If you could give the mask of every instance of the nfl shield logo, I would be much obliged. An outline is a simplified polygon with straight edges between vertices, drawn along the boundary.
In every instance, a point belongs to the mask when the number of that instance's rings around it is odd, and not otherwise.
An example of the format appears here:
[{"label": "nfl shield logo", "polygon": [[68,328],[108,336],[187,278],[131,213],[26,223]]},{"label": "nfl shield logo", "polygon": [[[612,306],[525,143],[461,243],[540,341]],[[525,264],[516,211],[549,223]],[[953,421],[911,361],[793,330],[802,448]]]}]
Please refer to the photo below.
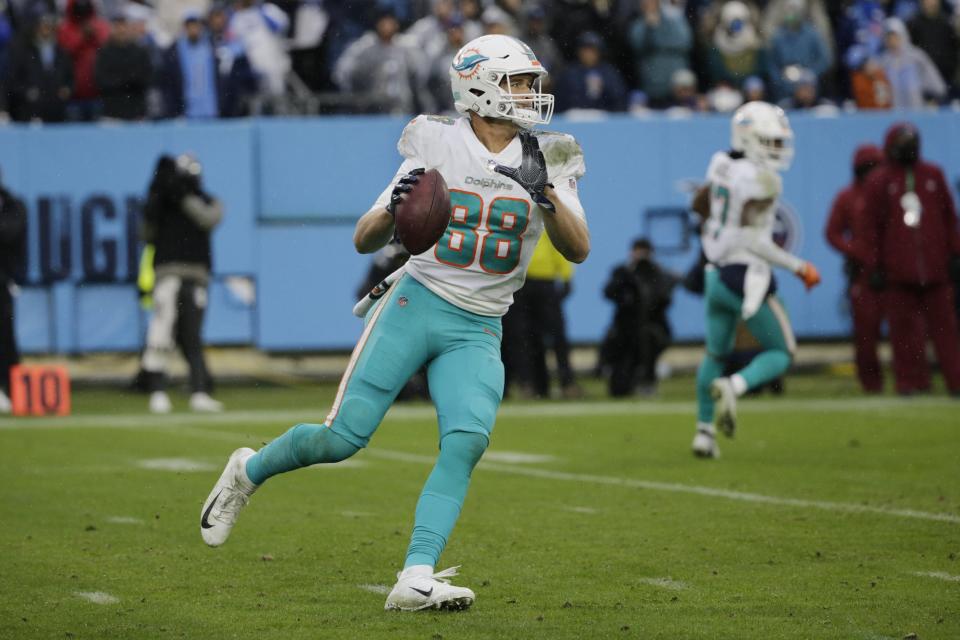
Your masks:
[{"label": "nfl shield logo", "polygon": [[402,296],[398,298],[398,304],[400,307],[404,307],[408,304],[408,300],[406,297]]}]

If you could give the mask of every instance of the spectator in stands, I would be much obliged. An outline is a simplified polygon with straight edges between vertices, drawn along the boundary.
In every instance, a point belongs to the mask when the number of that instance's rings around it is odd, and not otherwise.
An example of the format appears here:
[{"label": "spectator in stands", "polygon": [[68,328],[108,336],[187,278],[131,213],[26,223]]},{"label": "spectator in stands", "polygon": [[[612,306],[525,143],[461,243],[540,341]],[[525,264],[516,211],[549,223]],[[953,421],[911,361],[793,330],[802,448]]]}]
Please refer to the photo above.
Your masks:
[{"label": "spectator in stands", "polygon": [[325,89],[329,81],[325,56],[325,46],[330,20],[321,0],[304,0],[295,2],[292,8],[292,23],[289,43],[292,71],[310,91],[319,91]]},{"label": "spectator in stands", "polygon": [[573,109],[588,109],[608,111],[624,111],[627,105],[626,87],[618,71],[611,65],[603,60],[602,41],[597,33],[587,32],[579,36],[577,52],[577,62],[568,66],[558,80],[556,86],[556,111],[561,112]]},{"label": "spectator in stands", "polygon": [[550,378],[546,358],[548,349],[554,353],[562,395],[568,398],[579,397],[581,393],[571,366],[562,303],[571,291],[572,266],[557,250],[544,233],[538,242],[530,262],[524,286],[515,293],[514,303],[503,320],[503,338],[501,352],[505,367],[506,383],[519,388],[521,397],[550,397]]},{"label": "spectator in stands", "polygon": [[[8,74],[8,64],[10,52],[15,34],[14,27],[9,18],[6,11],[0,12],[0,79]],[[22,29],[23,32],[29,29]]]},{"label": "spectator in stands", "polygon": [[857,148],[853,160],[853,181],[838,194],[834,200],[825,231],[826,239],[844,257],[844,272],[847,277],[847,295],[849,299],[853,324],[853,333],[857,374],[862,389],[868,393],[880,393],[883,387],[883,374],[877,351],[879,344],[883,319],[881,294],[870,286],[868,274],[864,268],[865,258],[858,253],[857,232],[864,226],[859,218],[875,214],[867,205],[865,194],[866,177],[883,161],[883,151],[874,145],[868,144]]},{"label": "spectator in stands", "polygon": [[865,186],[866,204],[872,215],[862,216],[863,232],[854,237],[858,254],[863,256],[868,276],[875,287],[884,290],[897,392],[905,396],[930,390],[930,373],[926,355],[926,339],[932,340],[947,388],[952,395],[960,396],[960,339],[954,307],[951,277],[960,273],[960,230],[953,198],[941,168],[920,158],[920,134],[912,124],[898,122],[888,130],[885,141],[886,162],[870,173]]},{"label": "spectator in stands", "polygon": [[483,7],[480,0],[460,0],[459,5],[459,10],[463,18],[466,41],[469,41],[483,34],[482,17]]},{"label": "spectator in stands", "polygon": [[524,0],[494,0],[492,4],[495,4],[506,12],[514,22],[514,23],[519,25],[524,20],[524,13],[523,8]]},{"label": "spectator in stands", "polygon": [[739,90],[724,84],[720,84],[709,91],[705,96],[711,112],[726,113],[733,112],[744,103],[744,99]]},{"label": "spectator in stands", "polygon": [[218,5],[214,5],[206,15],[206,29],[213,44],[218,47],[228,45],[234,47],[239,51],[244,51],[242,44],[231,36],[228,30],[230,17],[226,9],[222,6]]},{"label": "spectator in stands", "polygon": [[484,34],[491,35],[504,35],[516,37],[517,32],[517,25],[507,12],[495,5],[491,5],[484,10],[481,17]]},{"label": "spectator in stands", "polygon": [[[823,0],[802,0],[803,8],[809,17],[810,23],[817,31],[830,52],[831,59],[835,57],[835,39],[832,25]],[[769,41],[791,13],[793,9],[791,0],[769,0],[763,9],[760,25],[760,30]]]},{"label": "spectator in stands", "polygon": [[846,58],[847,66],[850,70],[850,79],[852,96],[859,109],[876,110],[884,110],[892,108],[893,90],[884,70],[876,56],[868,55],[866,47],[854,46],[848,50]]},{"label": "spectator in stands", "polygon": [[[134,2],[126,2],[122,10],[127,20],[131,40],[139,44],[145,48],[149,56],[151,67],[155,72],[163,67],[163,55],[169,44],[170,36],[158,28],[153,9],[145,5]],[[164,117],[164,108],[163,99],[160,88],[157,84],[158,74],[154,72],[152,85],[148,87],[146,99],[147,103],[147,118],[152,119],[158,119]]]},{"label": "spectator in stands", "polygon": [[639,238],[633,242],[628,262],[615,268],[604,289],[604,296],[615,304],[614,320],[601,348],[610,357],[611,371],[608,383],[610,395],[616,397],[633,394],[639,382],[642,393],[649,394],[656,390],[656,366],[659,356],[671,342],[671,331],[666,313],[672,301],[672,291],[680,279],[661,268],[654,260],[654,249],[648,238]]},{"label": "spectator in stands", "polygon": [[804,0],[786,0],[783,22],[775,32],[770,42],[769,68],[768,72],[774,96],[778,101],[789,95],[791,89],[788,69],[792,67],[802,67],[808,69],[814,73],[819,84],[823,75],[831,65],[831,56],[828,46],[807,15]]},{"label": "spectator in stands", "polygon": [[676,113],[683,112],[704,112],[710,110],[706,98],[697,92],[697,80],[693,72],[687,69],[679,69],[674,74],[671,82],[672,94],[669,109]]},{"label": "spectator in stands", "polygon": [[955,84],[958,64],[958,52],[960,52],[960,39],[954,26],[943,11],[941,0],[922,0],[921,9],[908,24],[909,33],[914,44],[926,53],[937,68],[945,82],[949,85]]},{"label": "spectator in stands", "polygon": [[154,309],[141,362],[150,396],[148,408],[152,413],[168,413],[171,409],[171,402],[166,392],[168,360],[176,345],[180,346],[189,367],[190,406],[193,411],[219,412],[224,405],[210,397],[213,381],[205,362],[203,351],[202,327],[207,299],[207,290],[212,264],[211,232],[222,221],[223,211],[221,203],[202,188],[202,166],[195,157],[185,154],[175,159],[165,155],[159,159],[151,182],[143,212],[142,231],[144,240],[156,249],[151,267],[155,274],[153,293]]},{"label": "spectator in stands", "polygon": [[746,4],[737,0],[733,0],[724,4],[720,13],[720,18],[712,35],[712,46],[709,47],[707,57],[707,86],[712,88],[722,84],[735,88],[740,86],[749,77],[762,77],[766,72],[766,54],[753,22],[750,10]]},{"label": "spectator in stands", "polygon": [[548,83],[562,74],[564,62],[558,46],[547,30],[547,15],[542,5],[534,3],[528,6],[526,10],[526,27],[521,39],[532,49],[543,66],[550,74],[547,78]]},{"label": "spectator in stands", "polygon": [[217,63],[213,46],[198,13],[189,10],[184,16],[181,34],[163,54],[161,62],[157,69],[157,76],[163,99],[163,115],[168,118],[210,119],[218,117],[219,112]]},{"label": "spectator in stands", "polygon": [[56,42],[57,22],[53,14],[44,14],[37,21],[32,38],[21,38],[11,55],[9,76],[10,98],[10,113],[13,120],[24,122],[28,121],[61,122],[66,119],[66,108],[73,91],[73,78],[72,63],[66,52]]},{"label": "spectator in stands", "polygon": [[431,0],[431,13],[415,22],[405,33],[412,41],[416,42],[418,47],[428,59],[433,59],[447,46],[447,30],[456,13],[456,6],[454,0]]},{"label": "spectator in stands", "polygon": [[234,12],[230,18],[228,28],[232,36],[241,42],[251,66],[260,78],[260,90],[266,97],[274,98],[284,95],[286,87],[286,79],[291,67],[291,61],[286,46],[285,38],[289,25],[289,19],[285,12],[272,3],[255,0],[237,0]]},{"label": "spectator in stands", "polygon": [[838,50],[843,57],[849,56],[851,47],[857,47],[863,50],[857,54],[859,60],[879,55],[883,47],[883,35],[884,31],[883,22],[887,17],[885,9],[879,0],[854,0],[848,4],[839,20],[837,31]]},{"label": "spectator in stands", "polygon": [[231,0],[155,0],[150,3],[154,8],[155,29],[158,33],[157,46],[163,49],[173,44],[181,30],[184,17],[189,13],[195,13],[202,16],[206,15],[215,8],[222,9],[230,5]]},{"label": "spectator in stands", "polygon": [[919,108],[929,101],[935,103],[946,97],[947,87],[939,72],[925,52],[913,45],[904,23],[897,18],[889,18],[885,23],[884,51],[879,60],[891,85],[893,107],[898,109]]},{"label": "spectator in stands", "polygon": [[334,71],[334,78],[341,90],[353,93],[370,110],[383,113],[410,114],[421,110],[420,105],[430,105],[430,97],[426,89],[425,71],[418,52],[402,38],[398,36],[399,24],[392,10],[383,8],[378,14],[374,28],[349,46],[337,62]]},{"label": "spectator in stands", "polygon": [[744,98],[744,102],[757,101],[766,101],[766,89],[764,81],[759,76],[749,76],[743,81],[742,91]]},{"label": "spectator in stands", "polygon": [[73,99],[68,107],[70,118],[74,120],[92,120],[99,117],[101,107],[98,90],[94,75],[94,69],[97,53],[106,42],[110,34],[110,25],[98,16],[92,0],[68,0],[65,17],[58,30],[58,42],[71,58],[73,65],[74,88]]},{"label": "spectator in stands", "polygon": [[112,17],[110,38],[97,54],[95,66],[95,80],[103,102],[102,117],[107,119],[130,120],[143,120],[147,114],[147,91],[150,87],[152,68],[149,53],[142,44],[134,40],[135,34],[130,28],[125,15],[121,13]]},{"label": "spectator in stands", "polygon": [[34,25],[38,18],[49,14],[58,15],[58,9],[63,9],[63,2],[55,2],[51,0],[6,0],[6,10],[2,12],[5,16],[9,18],[8,23],[17,34]]},{"label": "spectator in stands", "polygon": [[668,5],[662,5],[659,0],[640,0],[641,14],[630,26],[630,40],[633,51],[640,87],[648,96],[651,106],[657,107],[666,104],[670,99],[672,75],[677,69],[689,68],[689,58],[693,42],[690,28],[682,12]]},{"label": "spectator in stands", "polygon": [[806,110],[821,107],[832,107],[833,103],[819,96],[817,76],[810,70],[802,68],[793,68],[788,70],[788,79],[792,91],[788,97],[780,101],[779,106],[786,110]]},{"label": "spectator in stands", "polygon": [[255,79],[244,56],[236,57],[230,55],[229,47],[215,47],[197,12],[188,12],[185,17],[182,34],[164,54],[160,75],[166,117],[185,117],[189,119],[199,119],[236,116],[241,114],[244,96],[252,93],[256,90]]},{"label": "spectator in stands", "polygon": [[428,63],[427,89],[432,99],[432,106],[424,110],[437,113],[455,112],[450,83],[450,70],[451,60],[467,41],[464,29],[464,22],[462,16],[455,13],[449,20],[446,32],[446,46],[437,53]]},{"label": "spectator in stands", "polygon": [[[613,7],[616,3],[609,0],[554,0],[550,4],[552,17],[551,34],[561,51],[565,60],[573,60],[576,56],[577,39],[580,34],[590,31],[600,34],[608,48],[614,43],[618,30],[614,23]],[[639,0],[630,0],[635,5]]]},{"label": "spectator in stands", "polygon": [[366,32],[370,23],[368,19],[377,10],[377,0],[355,0],[351,2],[324,2],[324,10],[328,13],[329,21],[325,45],[326,55],[326,62],[331,80],[334,66],[348,46]]},{"label": "spectator in stands", "polygon": [[13,297],[16,282],[20,282],[25,264],[27,245],[27,213],[23,202],[0,184],[0,414],[9,413],[12,407],[9,397],[10,389],[10,368],[18,364],[20,359],[15,330],[15,308]]}]

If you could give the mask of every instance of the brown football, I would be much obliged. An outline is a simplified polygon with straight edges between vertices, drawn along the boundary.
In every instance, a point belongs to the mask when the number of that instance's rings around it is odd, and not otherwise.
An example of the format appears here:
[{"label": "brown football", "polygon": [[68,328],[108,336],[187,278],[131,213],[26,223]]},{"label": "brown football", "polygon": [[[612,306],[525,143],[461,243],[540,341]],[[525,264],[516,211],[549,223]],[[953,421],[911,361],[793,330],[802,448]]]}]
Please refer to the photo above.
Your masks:
[{"label": "brown football", "polygon": [[433,247],[445,232],[451,215],[451,207],[449,191],[442,175],[434,168],[420,175],[418,181],[395,210],[395,222],[397,235],[404,246],[413,256],[422,253]]}]

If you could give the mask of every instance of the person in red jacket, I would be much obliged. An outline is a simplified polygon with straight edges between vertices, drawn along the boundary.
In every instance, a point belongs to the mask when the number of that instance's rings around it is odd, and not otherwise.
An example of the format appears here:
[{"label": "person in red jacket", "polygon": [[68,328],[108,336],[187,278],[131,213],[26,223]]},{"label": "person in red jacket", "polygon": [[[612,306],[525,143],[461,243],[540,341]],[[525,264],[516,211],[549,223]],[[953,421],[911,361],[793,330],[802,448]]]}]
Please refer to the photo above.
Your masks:
[{"label": "person in red jacket", "polygon": [[844,269],[848,279],[848,293],[852,315],[857,373],[862,389],[869,393],[881,393],[883,386],[883,375],[877,352],[883,318],[880,293],[870,287],[867,275],[863,267],[866,260],[864,256],[858,254],[854,235],[858,216],[873,215],[873,211],[866,207],[865,196],[865,181],[871,171],[883,161],[883,151],[873,144],[866,144],[857,148],[853,160],[854,180],[835,197],[825,231],[828,242],[845,257]]},{"label": "person in red jacket", "polygon": [[94,80],[94,67],[97,53],[107,40],[110,32],[109,24],[97,15],[93,0],[68,0],[65,18],[59,28],[58,37],[59,44],[69,55],[73,62],[74,80],[73,102],[71,106],[71,115],[73,119],[92,120],[98,116],[98,101],[99,93]]},{"label": "person in red jacket", "polygon": [[927,336],[932,340],[949,393],[960,396],[960,340],[953,304],[951,274],[960,269],[960,235],[955,205],[940,167],[920,159],[920,135],[910,123],[897,123],[888,130],[885,142],[887,161],[868,176],[866,186],[866,205],[873,214],[860,217],[864,232],[855,231],[855,242],[865,258],[865,267],[874,286],[885,290],[885,303],[889,324],[897,392],[906,395],[930,390],[930,376],[925,347]]}]

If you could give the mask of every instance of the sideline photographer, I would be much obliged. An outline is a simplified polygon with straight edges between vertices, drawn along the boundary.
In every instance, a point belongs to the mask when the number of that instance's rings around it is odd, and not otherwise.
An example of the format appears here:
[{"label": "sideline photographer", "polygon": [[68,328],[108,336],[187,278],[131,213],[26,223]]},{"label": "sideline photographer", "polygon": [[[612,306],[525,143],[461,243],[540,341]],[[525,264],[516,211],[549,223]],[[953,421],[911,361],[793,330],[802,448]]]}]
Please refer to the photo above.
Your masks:
[{"label": "sideline photographer", "polygon": [[158,160],[144,210],[142,233],[147,246],[141,272],[141,289],[150,290],[150,247],[154,250],[152,265],[154,273],[152,292],[154,309],[147,333],[147,342],[141,363],[150,397],[149,408],[152,413],[168,413],[173,407],[166,391],[166,374],[169,355],[178,344],[189,366],[190,408],[195,411],[214,412],[223,410],[223,405],[210,396],[213,383],[204,359],[201,332],[212,260],[210,235],[223,218],[222,204],[202,189],[202,166],[195,157],[185,154],[175,158],[164,155]]}]

